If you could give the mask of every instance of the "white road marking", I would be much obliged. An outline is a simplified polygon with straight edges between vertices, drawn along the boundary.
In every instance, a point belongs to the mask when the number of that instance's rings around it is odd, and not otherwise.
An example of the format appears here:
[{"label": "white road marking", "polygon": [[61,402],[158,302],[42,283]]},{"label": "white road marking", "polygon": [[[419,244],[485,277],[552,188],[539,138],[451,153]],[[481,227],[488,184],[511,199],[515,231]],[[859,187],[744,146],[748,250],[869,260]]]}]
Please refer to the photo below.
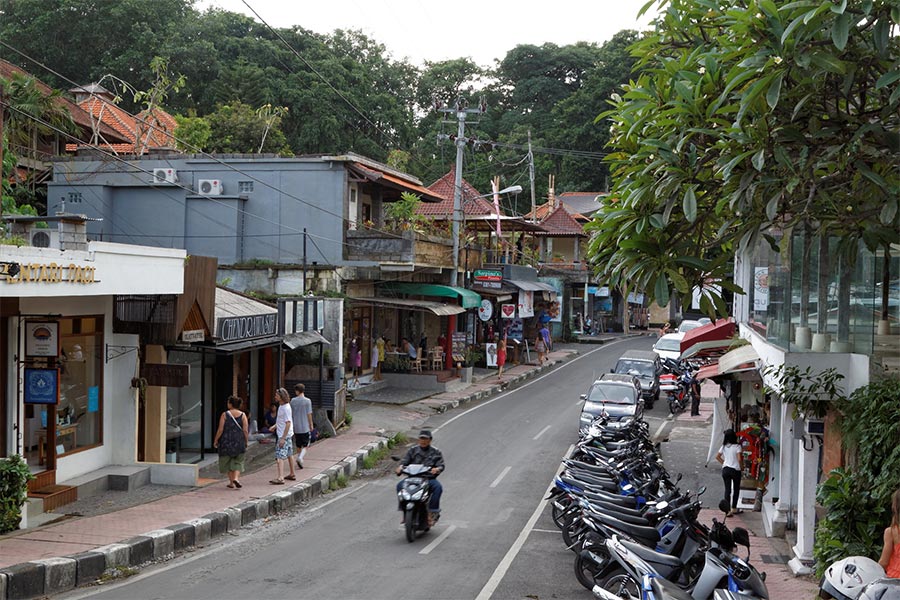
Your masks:
[{"label": "white road marking", "polygon": [[507,466],[494,481],[490,484],[489,488],[496,488],[500,482],[511,469],[511,466]]},{"label": "white road marking", "polygon": [[554,530],[540,529],[536,528],[531,530],[533,531],[531,532],[540,533],[561,534],[561,530]]},{"label": "white road marking", "polygon": [[[533,529],[536,522],[543,512],[549,500],[547,497],[555,484],[555,476],[550,483],[540,502],[515,541],[498,565],[489,579],[477,596],[475,600],[489,600],[500,583],[517,555],[523,546],[528,536]],[[567,451],[566,456],[570,453],[574,447],[572,444]]]},{"label": "white road marking", "polygon": [[548,425],[538,433],[533,439],[533,440],[537,440],[547,431],[552,427]]},{"label": "white road marking", "polygon": [[454,421],[474,411],[484,407],[507,396],[517,392],[546,378],[584,358],[585,358],[596,352],[601,350],[628,340],[633,338],[624,338],[601,346],[569,361],[560,367],[549,372],[542,376],[538,377],[527,383],[514,389],[499,395],[467,410],[455,416],[432,430],[433,432],[437,432]]},{"label": "white road marking", "polygon": [[650,439],[653,440],[657,440],[659,436],[669,420],[670,419],[665,419],[660,425],[656,431]]},{"label": "white road marking", "polygon": [[456,529],[456,525],[451,525],[439,536],[434,541],[419,552],[419,554],[426,555],[430,553],[433,550]]}]

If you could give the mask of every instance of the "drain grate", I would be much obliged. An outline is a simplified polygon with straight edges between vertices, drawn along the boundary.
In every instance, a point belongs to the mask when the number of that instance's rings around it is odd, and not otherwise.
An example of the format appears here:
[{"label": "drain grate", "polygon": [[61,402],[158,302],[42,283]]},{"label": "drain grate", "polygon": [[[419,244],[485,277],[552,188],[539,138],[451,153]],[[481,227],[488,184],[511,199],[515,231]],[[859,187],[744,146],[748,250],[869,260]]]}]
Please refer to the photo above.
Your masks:
[{"label": "drain grate", "polygon": [[775,555],[761,554],[760,557],[763,563],[768,564],[787,564],[790,559],[788,556],[779,554]]}]

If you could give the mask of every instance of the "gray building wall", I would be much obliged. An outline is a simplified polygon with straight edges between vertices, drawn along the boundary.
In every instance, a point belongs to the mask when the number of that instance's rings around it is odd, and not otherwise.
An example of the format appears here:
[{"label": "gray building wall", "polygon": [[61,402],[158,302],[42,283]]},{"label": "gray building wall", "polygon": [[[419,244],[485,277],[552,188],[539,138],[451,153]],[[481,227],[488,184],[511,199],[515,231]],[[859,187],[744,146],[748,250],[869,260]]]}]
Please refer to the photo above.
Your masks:
[{"label": "gray building wall", "polygon": [[[343,265],[344,219],[347,215],[347,174],[343,162],[309,158],[221,158],[228,166],[208,158],[196,158],[185,155],[167,155],[123,162],[87,157],[62,159],[54,163],[54,178],[48,185],[48,214],[64,210],[104,219],[87,225],[90,239],[185,249],[191,254],[217,257],[221,265],[235,264],[255,259],[284,264],[302,263],[303,245],[302,229],[306,228],[310,236],[307,247],[308,261],[334,265]],[[221,196],[204,197],[198,194],[200,180],[220,180],[225,190]],[[176,169],[178,180],[175,184],[153,184],[153,169]],[[241,191],[241,182],[252,187],[252,191]]]}]

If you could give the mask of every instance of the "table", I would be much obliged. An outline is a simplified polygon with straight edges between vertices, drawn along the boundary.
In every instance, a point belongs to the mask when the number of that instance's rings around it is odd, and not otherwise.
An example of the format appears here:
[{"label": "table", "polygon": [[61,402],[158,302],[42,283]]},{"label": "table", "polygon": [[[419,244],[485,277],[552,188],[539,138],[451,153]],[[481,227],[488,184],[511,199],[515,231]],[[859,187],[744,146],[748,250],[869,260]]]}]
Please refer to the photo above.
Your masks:
[{"label": "table", "polygon": [[[71,436],[72,446],[73,451],[77,446],[77,423],[70,423],[72,424],[57,425],[56,430],[56,436],[58,444],[63,436]],[[39,464],[43,465],[45,461],[45,454],[50,454],[45,448],[47,441],[47,433],[46,429],[42,429],[38,431]]]}]

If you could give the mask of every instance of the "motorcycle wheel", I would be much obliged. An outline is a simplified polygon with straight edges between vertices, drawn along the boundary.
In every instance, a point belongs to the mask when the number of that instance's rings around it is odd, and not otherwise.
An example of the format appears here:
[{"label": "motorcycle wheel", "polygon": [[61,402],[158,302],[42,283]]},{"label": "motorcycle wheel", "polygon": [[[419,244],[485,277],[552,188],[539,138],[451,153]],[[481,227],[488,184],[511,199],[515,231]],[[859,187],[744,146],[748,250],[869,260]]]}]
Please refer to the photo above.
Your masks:
[{"label": "motorcycle wheel", "polygon": [[417,516],[415,515],[413,511],[408,511],[406,516],[405,525],[405,531],[407,542],[412,543],[415,539],[415,532]]},{"label": "motorcycle wheel", "polygon": [[617,568],[604,580],[602,587],[609,592],[624,600],[640,600],[641,596],[640,587],[638,583],[623,569]]},{"label": "motorcycle wheel", "polygon": [[[552,507],[551,514],[552,518],[557,527],[561,529],[565,526],[568,520],[567,511],[572,502],[571,498],[565,497],[559,497],[553,501],[556,503],[550,503]],[[554,504],[557,503],[562,504],[564,508],[559,508]]]},{"label": "motorcycle wheel", "polygon": [[573,548],[577,541],[580,547],[581,538],[583,534],[579,531],[580,527],[579,528],[580,523],[576,520],[572,519],[562,527],[562,535],[565,546],[574,551],[578,552],[577,546]]},{"label": "motorcycle wheel", "polygon": [[[580,551],[576,556],[574,567],[576,577],[579,583],[588,590],[593,590],[593,586],[601,584],[600,577],[603,571],[602,567],[599,568],[592,560],[585,558]],[[606,547],[593,546],[584,550],[590,550],[596,553],[602,553],[606,556]]]}]

